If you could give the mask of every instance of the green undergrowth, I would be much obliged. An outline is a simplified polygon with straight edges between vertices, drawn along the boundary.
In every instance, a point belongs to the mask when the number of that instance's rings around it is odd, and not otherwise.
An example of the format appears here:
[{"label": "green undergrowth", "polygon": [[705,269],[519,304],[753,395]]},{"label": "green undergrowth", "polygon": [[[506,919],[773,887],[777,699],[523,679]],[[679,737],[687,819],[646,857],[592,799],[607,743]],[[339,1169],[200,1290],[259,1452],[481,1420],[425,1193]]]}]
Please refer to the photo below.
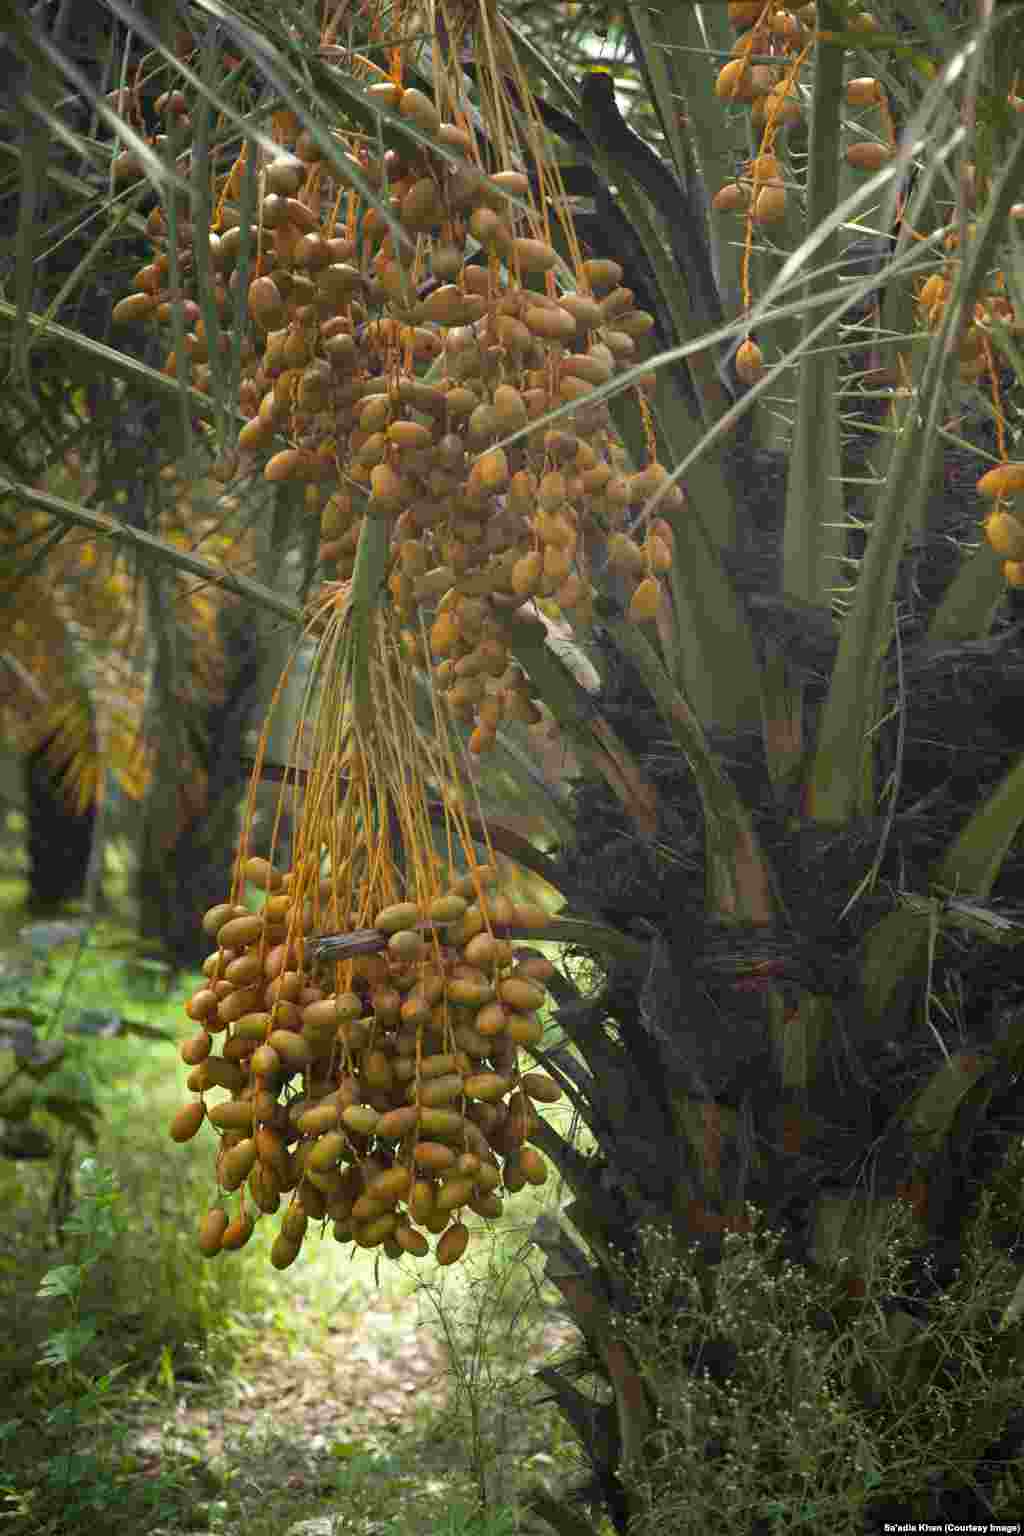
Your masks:
[{"label": "green undergrowth", "polygon": [[[577,1473],[577,1453],[550,1407],[540,1405],[531,1370],[562,1345],[550,1295],[544,1295],[526,1239],[539,1209],[561,1199],[555,1180],[510,1199],[502,1221],[476,1233],[466,1262],[446,1272],[408,1259],[399,1265],[314,1234],[289,1270],[277,1273],[268,1262],[277,1218],[262,1219],[246,1251],[204,1261],[195,1246],[199,1218],[215,1197],[213,1130],[208,1124],[184,1147],[167,1138],[169,1117],[189,1096],[175,1043],[187,1029],[181,1005],[197,977],[162,998],[131,963],[119,936],[101,924],[83,948],[71,943],[49,954],[16,996],[54,1021],[68,1007],[104,1007],[167,1032],[169,1040],[66,1038],[65,1069],[79,1075],[98,1107],[93,1145],[41,1114],[56,1143],[56,1156],[31,1162],[0,1159],[0,1192],[6,1217],[0,1243],[0,1306],[18,1324],[0,1335],[0,1376],[7,1388],[1,1413],[0,1531],[27,1536],[78,1536],[78,1532],[228,1532],[235,1536],[280,1536],[299,1520],[331,1516],[338,1536],[519,1536],[542,1529],[520,1511],[520,1490],[538,1483],[555,1493]],[[51,1199],[61,1162],[71,1171],[72,1200],[59,1237]]]},{"label": "green undergrowth", "polygon": [[645,1510],[635,1525],[636,1536],[693,1535],[713,1529],[756,1529],[862,1536],[868,1516],[886,1507],[889,1520],[929,1518],[929,1499],[980,1498],[991,1521],[1018,1521],[1024,1484],[1019,1458],[1007,1457],[986,1490],[972,1485],[970,1471],[1019,1410],[1021,1344],[1019,1266],[1005,1250],[1021,1239],[1024,1153],[1019,1145],[982,1201],[957,1279],[928,1307],[913,1302],[912,1259],[919,1237],[907,1206],[892,1207],[873,1244],[864,1297],[850,1300],[841,1260],[836,1270],[809,1272],[781,1256],[782,1235],[768,1230],[755,1208],[749,1233],[728,1233],[712,1296],[703,1288],[691,1254],[682,1254],[662,1235],[647,1233],[643,1263],[630,1267],[628,1280],[635,1307],[622,1328],[658,1405],[651,1475],[637,1491]]}]

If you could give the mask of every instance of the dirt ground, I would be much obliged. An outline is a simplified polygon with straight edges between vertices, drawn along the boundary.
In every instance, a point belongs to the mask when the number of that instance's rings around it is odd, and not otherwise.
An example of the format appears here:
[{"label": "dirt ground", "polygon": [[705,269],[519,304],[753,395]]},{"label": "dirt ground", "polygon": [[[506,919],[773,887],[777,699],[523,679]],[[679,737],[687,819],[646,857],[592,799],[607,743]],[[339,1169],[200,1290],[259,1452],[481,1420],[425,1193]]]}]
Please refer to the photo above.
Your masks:
[{"label": "dirt ground", "polygon": [[[284,1536],[414,1536],[450,1528],[439,1523],[461,1509],[470,1512],[479,1501],[470,1413],[453,1376],[449,1349],[415,1297],[381,1296],[355,1311],[339,1312],[323,1327],[307,1303],[296,1297],[287,1333],[272,1328],[241,1343],[235,1371],[217,1392],[199,1371],[195,1383],[178,1379],[163,1405],[140,1403],[137,1422],[128,1431],[126,1448],[154,1478],[191,1468],[196,1484],[193,1530],[208,1522],[210,1536],[222,1536],[225,1527],[262,1532],[271,1506],[288,1518],[274,1522]],[[522,1413],[520,1391],[528,1385],[528,1371],[571,1342],[572,1329],[555,1318],[536,1334],[529,1356],[503,1394],[494,1380],[479,1381],[476,1423],[490,1506],[512,1510],[519,1485],[532,1480],[555,1489],[566,1470],[553,1439],[559,1435],[550,1409]],[[148,1536],[173,1536],[159,1528]],[[509,1524],[509,1531],[534,1527]]]}]

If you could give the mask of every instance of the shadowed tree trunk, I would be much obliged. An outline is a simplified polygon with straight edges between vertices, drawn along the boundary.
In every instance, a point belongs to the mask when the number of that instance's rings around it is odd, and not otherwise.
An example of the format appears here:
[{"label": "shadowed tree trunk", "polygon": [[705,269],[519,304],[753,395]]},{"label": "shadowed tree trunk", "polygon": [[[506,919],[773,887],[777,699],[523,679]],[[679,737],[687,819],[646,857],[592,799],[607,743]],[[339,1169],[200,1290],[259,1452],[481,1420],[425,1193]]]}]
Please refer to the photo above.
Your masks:
[{"label": "shadowed tree trunk", "polygon": [[50,914],[64,903],[82,898],[84,894],[97,810],[93,804],[80,813],[69,805],[48,750],[53,738],[47,738],[25,757],[23,767],[25,789],[29,870],[28,908],[34,914]]},{"label": "shadowed tree trunk", "polygon": [[196,920],[208,907],[223,900],[230,889],[239,825],[239,809],[249,783],[241,749],[254,706],[263,660],[258,631],[244,606],[229,602],[221,615],[220,627],[225,659],[225,694],[223,700],[211,704],[203,714],[200,737],[191,744],[206,776],[206,798],[192,808],[189,818],[169,847],[159,798],[147,811],[141,835],[138,880],[141,932],[163,943],[175,965],[184,968],[198,968],[210,947]]}]

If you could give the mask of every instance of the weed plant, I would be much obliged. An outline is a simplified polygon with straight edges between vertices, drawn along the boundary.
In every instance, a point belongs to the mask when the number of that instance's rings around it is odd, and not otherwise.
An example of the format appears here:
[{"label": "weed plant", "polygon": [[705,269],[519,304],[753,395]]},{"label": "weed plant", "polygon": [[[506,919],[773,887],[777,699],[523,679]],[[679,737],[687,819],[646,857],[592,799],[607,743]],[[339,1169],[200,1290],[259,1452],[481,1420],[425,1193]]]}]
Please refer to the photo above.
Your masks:
[{"label": "weed plant", "polygon": [[[1024,1156],[1019,1148],[978,1210],[962,1270],[944,1291],[930,1286],[930,1263],[917,1261],[919,1238],[910,1209],[898,1206],[877,1233],[865,1295],[851,1301],[844,1279],[845,1263],[811,1272],[783,1256],[783,1234],[770,1230],[752,1205],[750,1231],[728,1233],[710,1292],[697,1245],[683,1253],[666,1233],[645,1230],[641,1262],[627,1278],[631,1311],[620,1326],[658,1406],[650,1474],[640,1488],[643,1508],[635,1536],[696,1536],[711,1529],[823,1532],[861,1536],[876,1513],[899,1519],[927,1514],[934,1489],[957,1487],[960,1471],[974,1466],[1019,1410],[1019,1376],[995,1369],[998,1352],[1016,1347],[1019,1331],[1018,1268],[1008,1253],[1021,1237],[1020,1178]],[[964,1489],[998,1521],[1019,1519],[1022,1479],[1012,1459],[994,1468],[989,1488]]]},{"label": "weed plant", "polygon": [[542,1293],[537,1256],[525,1242],[513,1243],[513,1233],[483,1241],[454,1284],[451,1272],[439,1271],[423,1281],[418,1290],[422,1316],[434,1326],[443,1341],[451,1385],[450,1408],[440,1427],[453,1442],[462,1441],[480,1511],[497,1511],[509,1503],[516,1479],[514,1469],[531,1460],[540,1471],[557,1429],[547,1416],[529,1405],[537,1396],[533,1373],[546,1325],[550,1325],[552,1309]]}]

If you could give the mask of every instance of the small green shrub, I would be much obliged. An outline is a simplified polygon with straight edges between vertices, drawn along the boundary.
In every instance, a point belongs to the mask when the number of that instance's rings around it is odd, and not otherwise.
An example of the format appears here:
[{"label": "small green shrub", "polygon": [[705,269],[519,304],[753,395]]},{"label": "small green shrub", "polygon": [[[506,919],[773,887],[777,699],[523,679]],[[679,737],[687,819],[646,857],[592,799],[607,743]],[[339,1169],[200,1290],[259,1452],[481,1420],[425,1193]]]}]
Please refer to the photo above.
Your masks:
[{"label": "small green shrub", "polygon": [[550,1460],[552,1426],[549,1415],[536,1407],[535,1359],[531,1360],[549,1313],[541,1293],[536,1257],[510,1225],[476,1247],[459,1277],[440,1271],[423,1279],[418,1289],[424,1315],[435,1327],[444,1344],[451,1391],[450,1406],[441,1426],[459,1446],[476,1492],[481,1518],[495,1519],[510,1500],[522,1466],[539,1448]]},{"label": "small green shrub", "polygon": [[[52,1436],[55,1452],[39,1462],[37,1486],[22,1491],[14,1501],[24,1506],[23,1513],[36,1510],[41,1530],[46,1509],[55,1505],[68,1528],[107,1515],[118,1500],[118,1490],[110,1478],[107,1460],[83,1442],[83,1429],[100,1418],[117,1376],[128,1367],[122,1363],[94,1375],[88,1363],[102,1326],[102,1317],[90,1308],[87,1285],[93,1272],[116,1250],[124,1229],[120,1192],[115,1176],[88,1158],[80,1165],[81,1197],[63,1225],[67,1261],[48,1269],[37,1290],[38,1298],[62,1304],[62,1312],[53,1317],[54,1325],[46,1336],[37,1362],[56,1371],[56,1401],[43,1413],[40,1428],[47,1439]],[[17,1419],[4,1426],[7,1431],[30,1428]]]},{"label": "small green shrub", "polygon": [[[645,1231],[642,1260],[628,1279],[632,1310],[620,1326],[658,1407],[636,1536],[749,1527],[753,1516],[767,1529],[861,1536],[867,1504],[878,1499],[919,1501],[944,1478],[954,1487],[998,1436],[1019,1400],[1019,1381],[1013,1367],[1022,1325],[1006,1311],[1018,1274],[1002,1246],[993,1243],[1016,1219],[1006,1191],[982,1201],[962,1272],[926,1306],[908,1299],[909,1275],[916,1236],[910,1212],[897,1206],[877,1238],[865,1297],[851,1303],[843,1283],[844,1263],[829,1272],[801,1269],[782,1256],[782,1233],[770,1231],[752,1206],[750,1231],[726,1234],[709,1307],[696,1263],[697,1248],[683,1253],[665,1233]],[[991,1495],[1008,1519],[1019,1496],[1009,1470]]]}]

